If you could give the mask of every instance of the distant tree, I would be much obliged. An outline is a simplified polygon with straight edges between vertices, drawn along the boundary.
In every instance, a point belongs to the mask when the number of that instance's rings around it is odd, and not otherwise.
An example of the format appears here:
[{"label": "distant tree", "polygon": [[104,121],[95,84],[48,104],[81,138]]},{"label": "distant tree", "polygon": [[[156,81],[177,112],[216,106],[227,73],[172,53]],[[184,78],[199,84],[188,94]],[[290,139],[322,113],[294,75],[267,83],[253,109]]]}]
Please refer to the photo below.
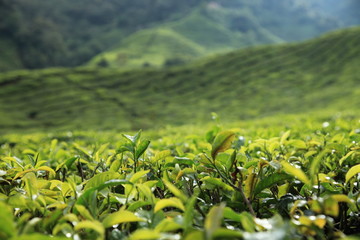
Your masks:
[{"label": "distant tree", "polygon": [[180,58],[169,58],[171,59],[167,59],[164,64],[164,67],[169,67],[179,65],[181,65],[187,62],[184,59]]},{"label": "distant tree", "polygon": [[97,62],[97,66],[102,67],[109,67],[109,65],[108,61],[104,58],[101,59],[101,60]]}]

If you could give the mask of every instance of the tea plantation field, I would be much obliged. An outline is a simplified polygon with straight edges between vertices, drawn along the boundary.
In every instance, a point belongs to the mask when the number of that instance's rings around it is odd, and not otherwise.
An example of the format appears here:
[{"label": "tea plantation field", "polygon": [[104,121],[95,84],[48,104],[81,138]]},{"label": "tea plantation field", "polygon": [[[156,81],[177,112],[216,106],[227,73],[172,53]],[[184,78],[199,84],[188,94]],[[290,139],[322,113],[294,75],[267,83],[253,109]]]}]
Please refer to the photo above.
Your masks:
[{"label": "tea plantation field", "polygon": [[135,132],[97,131],[82,131],[22,134],[4,134],[0,136],[0,238],[28,240],[93,239],[249,239],[355,239],[360,230],[359,208],[360,204],[359,179],[360,167],[360,118],[358,114],[349,112],[345,114],[325,115],[284,115],[257,120],[237,122],[222,124],[217,115],[213,114],[214,122],[200,127],[191,125]]},{"label": "tea plantation field", "polygon": [[107,129],[134,130],[175,125],[203,123],[207,121],[211,112],[219,113],[224,120],[231,121],[256,118],[287,113],[295,114],[300,112],[317,111],[342,111],[346,109],[356,110],[360,104],[360,36],[360,28],[356,27],[331,33],[316,39],[300,43],[271,46],[259,46],[209,58],[183,66],[165,69],[151,68],[143,70],[126,71],[114,68],[72,68],[25,71],[13,71],[0,74],[0,132],[11,131],[69,129]]}]

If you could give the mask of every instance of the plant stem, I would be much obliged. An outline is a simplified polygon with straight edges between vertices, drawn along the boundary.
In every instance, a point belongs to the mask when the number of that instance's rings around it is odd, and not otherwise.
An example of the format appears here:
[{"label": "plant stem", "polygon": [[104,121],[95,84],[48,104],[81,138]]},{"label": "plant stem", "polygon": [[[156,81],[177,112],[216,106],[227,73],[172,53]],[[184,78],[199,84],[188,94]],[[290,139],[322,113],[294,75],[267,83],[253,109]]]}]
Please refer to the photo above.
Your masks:
[{"label": "plant stem", "polygon": [[213,166],[222,179],[228,184],[235,189],[240,192],[250,212],[253,216],[257,216],[256,215],[254,211],[250,201],[246,197],[242,187],[242,182],[240,181],[238,181],[238,186],[237,186],[230,181],[230,180],[223,176],[219,169],[217,167],[215,163],[215,161],[211,161],[211,159],[207,158],[209,157],[205,155],[208,160],[213,164]]}]

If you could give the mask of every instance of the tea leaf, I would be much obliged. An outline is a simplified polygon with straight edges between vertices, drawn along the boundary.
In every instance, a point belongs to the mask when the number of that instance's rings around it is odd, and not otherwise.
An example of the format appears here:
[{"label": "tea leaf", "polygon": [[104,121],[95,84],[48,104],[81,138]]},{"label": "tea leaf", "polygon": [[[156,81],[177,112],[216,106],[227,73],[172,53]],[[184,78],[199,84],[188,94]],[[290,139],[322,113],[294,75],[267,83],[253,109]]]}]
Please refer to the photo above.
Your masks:
[{"label": "tea leaf", "polygon": [[289,180],[292,178],[290,175],[283,173],[275,173],[273,174],[268,176],[261,180],[256,186],[254,192],[254,196],[255,196],[265,189],[271,187],[280,182],[284,181]]},{"label": "tea leaf", "polygon": [[223,152],[230,148],[231,144],[235,137],[235,133],[231,131],[222,131],[216,136],[212,145],[212,149],[211,154],[213,160],[215,160],[217,154],[221,152]]},{"label": "tea leaf", "polygon": [[120,210],[120,211],[110,214],[103,219],[102,223],[105,228],[108,228],[115,225],[128,222],[139,222],[144,221],[146,220],[137,216],[133,213],[129,211],[125,210]]},{"label": "tea leaf", "polygon": [[351,167],[346,174],[345,179],[346,179],[346,183],[353,177],[359,173],[360,173],[360,164],[357,165],[352,167]]},{"label": "tea leaf", "polygon": [[164,199],[159,200],[155,205],[154,210],[154,212],[157,212],[163,209],[163,208],[170,207],[174,207],[179,209],[183,211],[185,211],[185,208],[183,204],[180,199],[173,197],[172,198]]},{"label": "tea leaf", "polygon": [[280,163],[283,167],[285,171],[294,176],[304,183],[307,184],[311,184],[310,180],[308,178],[303,171],[299,168],[294,167],[294,166],[289,163],[285,161],[284,161]]}]

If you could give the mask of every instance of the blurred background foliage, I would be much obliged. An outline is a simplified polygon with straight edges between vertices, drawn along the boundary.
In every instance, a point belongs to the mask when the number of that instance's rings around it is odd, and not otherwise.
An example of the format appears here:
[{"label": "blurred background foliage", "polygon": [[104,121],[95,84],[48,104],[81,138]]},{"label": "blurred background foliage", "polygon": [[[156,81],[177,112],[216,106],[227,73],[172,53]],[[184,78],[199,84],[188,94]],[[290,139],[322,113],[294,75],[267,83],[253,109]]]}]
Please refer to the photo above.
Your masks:
[{"label": "blurred background foliage", "polygon": [[[60,1],[52,0],[0,0],[0,48],[2,52],[0,59],[0,71],[26,68],[30,69],[57,66],[78,66],[89,62],[100,65],[129,66],[147,66],[153,64],[149,59],[155,58],[154,65],[171,65],[185,62],[193,58],[211,53],[259,44],[304,40],[318,35],[326,31],[359,23],[359,2],[354,0],[334,1],[319,1],[299,0],[295,1],[279,0],[233,0],[229,1],[223,0],[212,1],[206,0],[120,0],[101,1],[97,0]],[[163,41],[179,41],[179,35],[182,39],[181,46],[185,42],[190,53],[173,57],[173,45],[159,50],[160,54],[151,54],[143,60],[140,52],[130,53],[121,51],[132,43],[132,47],[136,49],[155,51],[162,45]],[[115,54],[138,59],[127,64],[122,61],[114,64],[104,62],[116,49]],[[109,54],[103,58],[99,56],[91,62],[91,58],[105,51]],[[133,35],[148,38],[147,45],[136,37],[130,37]],[[158,28],[168,30],[165,40],[161,40],[164,34]],[[160,35],[160,40],[150,41]]]}]

